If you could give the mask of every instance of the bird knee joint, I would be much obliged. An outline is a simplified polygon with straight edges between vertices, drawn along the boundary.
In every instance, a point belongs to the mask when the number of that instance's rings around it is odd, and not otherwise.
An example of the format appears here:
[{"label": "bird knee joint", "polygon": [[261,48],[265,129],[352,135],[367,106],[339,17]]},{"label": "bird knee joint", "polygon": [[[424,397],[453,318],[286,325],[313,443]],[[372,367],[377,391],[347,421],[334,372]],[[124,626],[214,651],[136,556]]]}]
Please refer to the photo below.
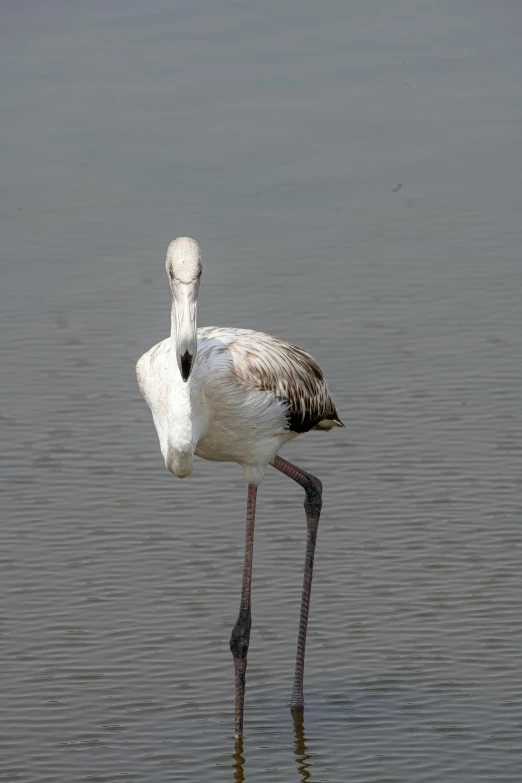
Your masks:
[{"label": "bird knee joint", "polygon": [[322,482],[314,476],[310,476],[310,480],[305,488],[306,494],[304,505],[307,517],[318,517],[322,507]]},{"label": "bird knee joint", "polygon": [[239,617],[236,622],[231,634],[230,643],[230,647],[232,654],[235,659],[242,659],[246,658],[248,651],[251,626],[251,617],[245,618]]}]

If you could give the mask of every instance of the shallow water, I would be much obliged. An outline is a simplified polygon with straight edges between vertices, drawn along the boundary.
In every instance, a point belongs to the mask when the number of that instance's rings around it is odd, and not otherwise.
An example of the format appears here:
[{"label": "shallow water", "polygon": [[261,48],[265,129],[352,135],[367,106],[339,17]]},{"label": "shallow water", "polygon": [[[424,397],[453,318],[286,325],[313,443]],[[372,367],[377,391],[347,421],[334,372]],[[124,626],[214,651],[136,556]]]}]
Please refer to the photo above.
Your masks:
[{"label": "shallow water", "polygon": [[[148,2],[24,2],[3,4],[0,54],[2,109],[0,218],[2,363],[3,522],[0,528],[1,781],[88,781],[290,781],[384,783],[519,781],[522,749],[521,483],[522,285],[521,245],[522,7],[519,3],[313,2]],[[178,234],[195,235],[203,245],[206,267],[201,291],[200,324],[240,325],[273,332],[312,351],[324,368],[347,430],[307,435],[288,445],[283,454],[321,477],[325,491],[315,570],[306,666],[304,726],[294,725],[289,710],[306,529],[299,489],[272,470],[259,491],[244,747],[235,754],[233,739],[233,670],[228,641],[239,602],[246,492],[238,467],[199,462],[191,478],[181,483],[165,472],[150,415],[135,386],[134,364],[139,355],[168,333],[169,290],[162,263],[167,243]]]}]

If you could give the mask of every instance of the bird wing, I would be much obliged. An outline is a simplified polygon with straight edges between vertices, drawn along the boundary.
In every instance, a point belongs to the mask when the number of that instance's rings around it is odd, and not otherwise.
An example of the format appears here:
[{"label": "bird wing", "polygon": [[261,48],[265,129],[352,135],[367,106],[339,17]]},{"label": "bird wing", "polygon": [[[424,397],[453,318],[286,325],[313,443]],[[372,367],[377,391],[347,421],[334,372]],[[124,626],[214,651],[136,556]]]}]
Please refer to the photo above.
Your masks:
[{"label": "bird wing", "polygon": [[237,330],[233,338],[227,342],[231,355],[234,373],[240,385],[246,390],[254,389],[273,392],[277,398],[287,405],[289,428],[296,432],[305,432],[313,428],[322,429],[329,429],[335,426],[343,426],[338,414],[321,369],[313,357],[300,348],[267,334],[245,330]]}]

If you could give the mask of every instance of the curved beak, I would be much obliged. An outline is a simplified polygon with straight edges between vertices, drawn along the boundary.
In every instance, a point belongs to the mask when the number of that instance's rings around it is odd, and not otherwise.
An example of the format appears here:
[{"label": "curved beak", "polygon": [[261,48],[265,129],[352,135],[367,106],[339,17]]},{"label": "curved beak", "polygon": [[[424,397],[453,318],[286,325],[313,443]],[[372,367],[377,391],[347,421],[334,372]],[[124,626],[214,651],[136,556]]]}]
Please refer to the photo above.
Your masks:
[{"label": "curved beak", "polygon": [[187,382],[191,373],[197,350],[197,298],[199,286],[199,280],[185,283],[175,279],[173,287],[173,304],[176,328],[176,355],[178,365],[183,381]]}]

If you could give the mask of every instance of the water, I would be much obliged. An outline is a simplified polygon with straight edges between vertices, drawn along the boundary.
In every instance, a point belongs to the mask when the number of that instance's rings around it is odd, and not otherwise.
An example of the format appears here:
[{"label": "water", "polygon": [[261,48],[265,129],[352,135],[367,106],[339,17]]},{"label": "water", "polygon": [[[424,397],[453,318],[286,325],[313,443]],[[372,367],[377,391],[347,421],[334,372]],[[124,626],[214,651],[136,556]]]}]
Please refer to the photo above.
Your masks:
[{"label": "water", "polygon": [[[2,107],[0,222],[1,258],[3,521],[0,529],[1,655],[0,779],[9,783],[275,781],[386,783],[519,781],[522,746],[521,490],[522,286],[520,203],[522,198],[522,7],[516,2],[246,2],[39,2],[4,3],[0,51]],[[324,368],[347,430],[307,435],[286,447],[284,455],[319,475],[326,486],[314,581],[305,681],[305,726],[294,726],[289,711],[306,528],[299,488],[271,470],[259,493],[244,747],[235,754],[233,738],[233,665],[227,644],[239,602],[246,490],[238,467],[200,462],[191,478],[181,483],[165,471],[148,409],[137,394],[134,360],[169,331],[169,292],[162,261],[168,242],[178,234],[197,236],[207,265],[201,290],[200,323],[247,326],[273,332],[311,350]]]}]

